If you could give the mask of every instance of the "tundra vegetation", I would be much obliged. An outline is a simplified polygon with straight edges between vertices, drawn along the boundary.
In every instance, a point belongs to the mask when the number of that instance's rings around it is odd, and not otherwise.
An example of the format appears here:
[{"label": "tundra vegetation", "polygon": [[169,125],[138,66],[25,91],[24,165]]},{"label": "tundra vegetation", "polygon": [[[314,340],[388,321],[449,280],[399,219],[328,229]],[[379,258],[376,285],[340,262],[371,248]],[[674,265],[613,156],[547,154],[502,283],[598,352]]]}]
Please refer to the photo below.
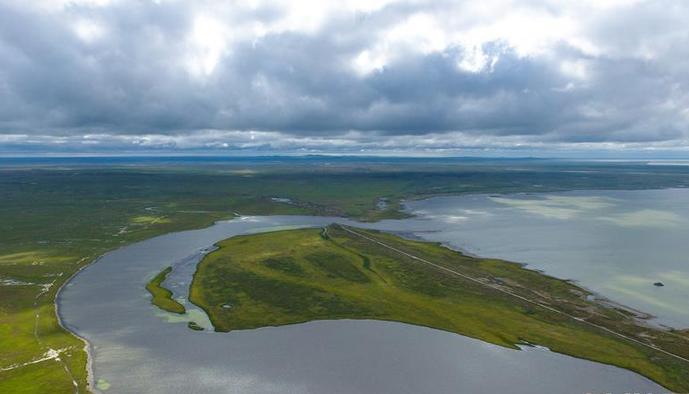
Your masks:
[{"label": "tundra vegetation", "polygon": [[313,157],[309,158],[185,159],[44,159],[38,160],[0,159],[0,392],[25,393],[74,393],[74,381],[79,392],[87,391],[84,343],[59,326],[54,302],[59,288],[76,272],[109,250],[165,233],[207,226],[217,220],[231,218],[237,213],[243,215],[295,214],[344,216],[369,221],[407,216],[401,209],[401,200],[431,196],[466,193],[498,193],[584,189],[635,189],[689,186],[689,169],[679,166],[648,166],[636,164],[577,163],[531,160],[391,159]]},{"label": "tundra vegetation", "polygon": [[[205,257],[199,264],[191,286],[190,300],[207,312],[217,332],[290,324],[326,319],[376,319],[402,322],[449,331],[511,348],[526,344],[543,345],[556,352],[625,368],[641,374],[676,392],[689,392],[689,360],[689,338],[645,325],[628,312],[611,304],[591,301],[589,292],[568,281],[557,279],[508,261],[467,256],[437,244],[408,240],[386,233],[331,225],[324,229],[299,229],[235,237],[218,243],[219,248]],[[658,350],[655,347],[671,352],[679,358]]]}]

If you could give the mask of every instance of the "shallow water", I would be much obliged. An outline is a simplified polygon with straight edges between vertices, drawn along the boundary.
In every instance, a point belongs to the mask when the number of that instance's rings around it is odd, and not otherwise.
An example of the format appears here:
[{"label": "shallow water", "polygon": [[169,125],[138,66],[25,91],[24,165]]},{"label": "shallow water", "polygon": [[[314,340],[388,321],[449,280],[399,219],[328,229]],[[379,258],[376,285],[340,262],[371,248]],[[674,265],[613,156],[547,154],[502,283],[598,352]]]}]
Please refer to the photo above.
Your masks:
[{"label": "shallow water", "polygon": [[[443,242],[460,249],[485,257],[495,257],[526,263],[532,268],[541,269],[554,276],[576,280],[583,286],[623,304],[657,316],[657,322],[679,328],[689,327],[689,227],[689,188],[639,191],[596,191],[498,196],[476,195],[436,198],[408,203],[406,208],[433,224],[440,231],[417,234],[424,239]],[[666,286],[656,287],[654,282],[661,282]]]},{"label": "shallow water", "polygon": [[[564,356],[540,349],[521,351],[509,350],[451,333],[397,323],[362,320],[323,321],[290,326],[223,333],[191,331],[183,320],[154,308],[144,287],[145,282],[166,266],[173,265],[176,271],[167,279],[177,296],[184,296],[194,264],[214,242],[237,234],[260,231],[286,226],[319,226],[335,221],[353,223],[331,217],[249,217],[217,224],[208,228],[166,235],[128,246],[109,253],[77,275],[58,297],[59,309],[65,324],[92,344],[94,373],[100,387],[116,393],[417,393],[497,392],[526,393],[640,392],[659,393],[666,391],[649,380],[626,370]],[[367,227],[427,234],[438,229],[438,222],[426,220],[384,221]]]}]

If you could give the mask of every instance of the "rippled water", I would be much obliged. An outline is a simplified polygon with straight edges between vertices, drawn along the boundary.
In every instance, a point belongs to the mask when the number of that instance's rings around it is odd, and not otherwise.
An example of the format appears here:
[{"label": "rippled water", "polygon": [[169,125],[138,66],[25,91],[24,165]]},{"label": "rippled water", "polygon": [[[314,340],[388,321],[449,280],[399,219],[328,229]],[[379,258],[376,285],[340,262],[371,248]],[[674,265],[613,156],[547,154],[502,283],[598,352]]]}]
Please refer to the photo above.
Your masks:
[{"label": "rippled water", "polygon": [[[397,323],[363,320],[322,321],[282,327],[222,333],[192,331],[186,327],[185,320],[203,318],[201,311],[192,310],[192,316],[185,319],[160,311],[152,305],[144,286],[147,280],[169,264],[176,269],[168,281],[177,296],[184,296],[195,263],[214,242],[238,234],[295,226],[319,226],[335,221],[353,223],[333,218],[277,217],[251,217],[220,223],[205,229],[165,235],[113,251],[78,274],[59,296],[60,314],[68,327],[92,343],[94,376],[100,388],[119,393],[427,393],[494,393],[499,392],[522,393],[645,392],[660,393],[665,391],[652,382],[629,371],[536,349],[524,351],[509,350],[451,333]],[[419,220],[388,221],[368,226],[427,235],[443,228],[445,222],[423,219]]]}]

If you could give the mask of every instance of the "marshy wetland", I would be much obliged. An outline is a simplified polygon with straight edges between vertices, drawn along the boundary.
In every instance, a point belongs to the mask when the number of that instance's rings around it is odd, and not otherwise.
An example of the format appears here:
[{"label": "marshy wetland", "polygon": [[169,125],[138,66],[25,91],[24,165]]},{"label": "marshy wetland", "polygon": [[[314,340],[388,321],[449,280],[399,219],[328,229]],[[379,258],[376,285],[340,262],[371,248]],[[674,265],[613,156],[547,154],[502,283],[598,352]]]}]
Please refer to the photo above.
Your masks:
[{"label": "marshy wetland", "polygon": [[[183,330],[184,337],[168,336],[179,345],[189,332],[207,336],[212,325],[202,310],[185,300],[196,264],[215,242],[238,233],[273,230],[275,226],[321,226],[350,217],[369,221],[418,215],[401,221],[381,221],[371,226],[407,236],[439,241],[478,255],[523,262],[561,278],[572,278],[601,294],[659,316],[658,321],[669,324],[666,311],[648,309],[595,285],[585,275],[594,264],[582,264],[578,273],[578,258],[561,263],[554,254],[534,260],[520,254],[519,240],[532,250],[547,249],[548,242],[564,242],[553,235],[568,233],[564,230],[574,219],[556,219],[538,244],[539,227],[528,226],[535,236],[508,234],[500,230],[518,231],[520,222],[526,224],[534,218],[506,216],[506,209],[480,220],[466,212],[474,198],[489,199],[492,195],[463,195],[449,212],[423,214],[417,204],[446,209],[443,197],[417,201],[442,194],[491,193],[510,199],[523,198],[514,192],[547,192],[576,189],[645,189],[689,186],[687,169],[675,166],[647,166],[642,163],[616,164],[526,160],[436,160],[316,158],[291,159],[283,158],[228,160],[213,158],[206,160],[156,159],[123,159],[45,160],[34,162],[13,159],[1,161],[0,194],[0,249],[0,391],[59,392],[86,391],[86,355],[83,341],[70,335],[58,321],[54,304],[59,290],[82,267],[89,266],[69,284],[59,302],[63,324],[92,341],[94,373],[101,389],[108,387],[108,376],[112,377],[111,391],[127,388],[106,363],[107,357],[124,357],[123,371],[132,372],[156,341],[140,341],[133,337],[147,338],[146,331]],[[635,277],[615,287],[634,292],[647,291],[647,276],[651,290],[665,297],[681,290],[682,259],[663,259],[665,251],[680,257],[684,252],[683,225],[681,220],[671,228],[658,227],[632,239],[626,259],[636,267],[645,265],[650,256],[634,252],[643,249],[645,240],[663,240],[663,233],[679,233],[649,247],[655,266],[668,272],[631,271]],[[169,232],[169,237],[188,237],[195,232],[173,233],[205,226],[239,213],[245,225],[252,220],[246,215],[337,215],[326,219],[313,217],[253,223],[250,228],[207,238],[196,246],[169,255],[149,243],[151,262],[143,258],[116,260],[114,271],[90,276],[100,266],[143,241]],[[151,296],[144,285],[169,265],[174,268],[160,284],[174,292],[170,298],[185,306],[185,314],[163,312],[150,304]],[[580,243],[564,252],[581,251],[606,257],[622,250],[612,237],[600,238],[600,246]],[[97,287],[83,299],[69,298],[70,294],[90,280]],[[83,321],[67,313],[76,302],[94,318]],[[151,364],[141,368],[142,374],[152,379],[180,372],[177,368],[159,376],[145,371],[161,361],[153,355]],[[612,233],[641,228],[600,221]],[[642,192],[631,192],[632,199],[654,205]],[[676,210],[682,218],[681,206],[667,207],[668,198],[655,210]],[[185,324],[192,319],[205,331],[191,331]],[[321,324],[316,322],[275,329],[281,331]],[[112,331],[132,336],[122,343]],[[573,222],[581,235],[592,231]],[[632,223],[649,216],[627,216]],[[135,344],[136,351],[128,352],[127,340]],[[526,199],[540,199],[552,193],[542,193]],[[399,211],[405,198],[408,212]],[[564,265],[575,272],[556,271]],[[526,210],[494,204],[517,212]],[[124,289],[128,295],[111,297]],[[629,203],[622,198],[616,209]],[[603,241],[615,245],[609,251]],[[150,327],[143,322],[155,317]],[[97,325],[102,320],[113,328]],[[96,310],[82,304],[88,300]],[[604,267],[608,259],[595,263]],[[651,285],[659,280],[665,287]],[[671,322],[677,329],[685,326]]]}]

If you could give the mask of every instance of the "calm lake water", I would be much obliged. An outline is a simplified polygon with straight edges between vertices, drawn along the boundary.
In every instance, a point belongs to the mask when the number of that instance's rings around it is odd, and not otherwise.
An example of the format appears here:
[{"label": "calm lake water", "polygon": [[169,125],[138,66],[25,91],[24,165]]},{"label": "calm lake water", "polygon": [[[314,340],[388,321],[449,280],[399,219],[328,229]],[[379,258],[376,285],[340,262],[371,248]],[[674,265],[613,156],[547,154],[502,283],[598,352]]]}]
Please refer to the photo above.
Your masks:
[{"label": "calm lake water", "polygon": [[[165,235],[113,251],[78,274],[59,296],[59,310],[65,324],[92,344],[94,376],[100,390],[118,393],[455,393],[545,393],[626,392],[661,393],[666,391],[647,379],[626,370],[556,354],[543,349],[533,348],[522,351],[509,350],[451,333],[397,323],[373,321],[325,321],[282,327],[222,333],[192,331],[185,326],[189,317],[207,325],[202,312],[192,308],[189,316],[183,318],[160,311],[151,305],[144,284],[165,266],[174,265],[175,271],[167,281],[177,296],[184,297],[195,264],[214,242],[237,234],[300,226],[320,226],[336,221],[348,224],[354,223],[336,218],[276,217],[248,217],[216,224],[208,228]],[[466,223],[463,218],[449,228],[446,222],[430,218],[430,212],[424,218],[371,224],[365,226],[437,237],[444,231]],[[435,199],[441,208],[454,209],[449,200]],[[428,210],[431,204],[416,202],[410,208]]]},{"label": "calm lake water", "polygon": [[[623,304],[657,316],[657,322],[679,328],[689,328],[689,188],[639,191],[595,191],[546,194],[522,194],[502,196],[475,195],[438,198],[408,203],[407,209],[430,222],[440,231],[417,234],[422,238],[447,243],[453,247],[486,257],[497,257],[523,263],[557,277],[576,280],[583,286]],[[654,286],[655,281],[663,283],[663,287]]]}]

